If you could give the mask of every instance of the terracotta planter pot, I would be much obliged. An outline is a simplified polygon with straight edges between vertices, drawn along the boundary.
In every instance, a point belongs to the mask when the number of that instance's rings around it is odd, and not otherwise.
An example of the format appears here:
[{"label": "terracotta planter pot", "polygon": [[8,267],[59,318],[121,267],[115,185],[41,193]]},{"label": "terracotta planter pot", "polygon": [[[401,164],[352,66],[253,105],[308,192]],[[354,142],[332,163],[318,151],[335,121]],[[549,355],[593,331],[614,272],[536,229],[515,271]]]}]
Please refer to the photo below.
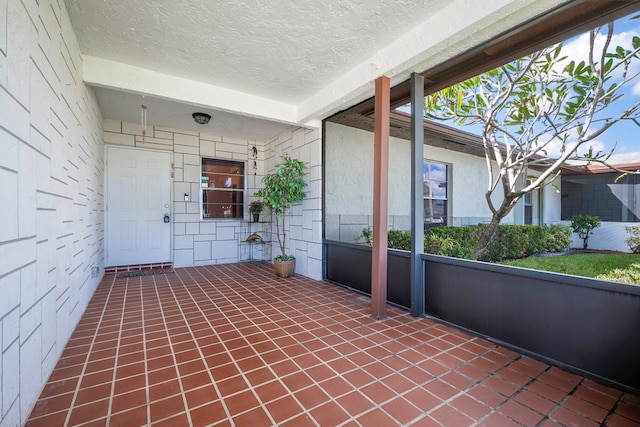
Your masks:
[{"label": "terracotta planter pot", "polygon": [[274,267],[276,275],[280,277],[286,278],[294,276],[295,266],[295,258],[294,260],[282,261],[274,261]]}]

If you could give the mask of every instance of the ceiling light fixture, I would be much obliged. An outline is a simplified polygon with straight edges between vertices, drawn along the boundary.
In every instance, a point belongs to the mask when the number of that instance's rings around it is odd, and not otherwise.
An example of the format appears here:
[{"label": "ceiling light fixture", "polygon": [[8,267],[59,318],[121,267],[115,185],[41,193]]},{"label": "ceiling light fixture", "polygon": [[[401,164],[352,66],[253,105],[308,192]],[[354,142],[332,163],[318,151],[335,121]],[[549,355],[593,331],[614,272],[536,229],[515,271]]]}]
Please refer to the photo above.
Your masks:
[{"label": "ceiling light fixture", "polygon": [[196,123],[204,125],[208,123],[211,119],[211,115],[204,113],[196,112],[192,114],[192,116]]}]

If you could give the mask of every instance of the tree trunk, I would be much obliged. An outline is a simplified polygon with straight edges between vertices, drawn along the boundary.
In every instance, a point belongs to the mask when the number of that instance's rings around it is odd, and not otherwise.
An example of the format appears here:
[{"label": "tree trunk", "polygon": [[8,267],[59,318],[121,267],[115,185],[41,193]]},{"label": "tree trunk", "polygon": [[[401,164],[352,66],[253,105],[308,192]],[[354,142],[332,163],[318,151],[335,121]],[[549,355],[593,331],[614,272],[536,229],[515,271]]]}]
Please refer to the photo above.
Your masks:
[{"label": "tree trunk", "polygon": [[487,251],[491,242],[497,233],[501,220],[508,215],[519,199],[519,198],[513,198],[505,199],[499,208],[494,212],[491,220],[489,223],[487,228],[480,234],[478,243],[475,248],[474,251],[473,259],[477,260],[481,259],[482,255]]},{"label": "tree trunk", "polygon": [[502,218],[494,215],[491,220],[487,228],[481,232],[478,242],[474,250],[473,259],[478,260],[485,253],[488,248],[491,241],[496,233],[497,233],[498,227]]},{"label": "tree trunk", "polygon": [[276,233],[279,246],[279,247],[281,251],[281,255],[285,254],[284,250],[285,246],[285,242],[286,236],[284,229],[284,215],[282,218],[282,224],[283,236],[281,239],[280,230],[280,224],[279,219],[276,215],[275,219],[276,227]]}]

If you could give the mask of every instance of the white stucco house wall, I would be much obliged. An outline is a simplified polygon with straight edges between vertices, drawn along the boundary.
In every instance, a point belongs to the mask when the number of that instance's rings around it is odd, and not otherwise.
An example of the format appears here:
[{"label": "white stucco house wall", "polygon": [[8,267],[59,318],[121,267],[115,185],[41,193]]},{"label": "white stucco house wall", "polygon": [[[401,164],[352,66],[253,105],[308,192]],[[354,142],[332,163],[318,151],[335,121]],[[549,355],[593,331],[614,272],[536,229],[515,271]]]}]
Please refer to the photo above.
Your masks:
[{"label": "white stucco house wall", "polygon": [[[582,168],[570,166],[543,188],[533,192],[529,198],[521,200],[503,220],[502,224],[570,225],[569,217],[574,214],[597,215],[602,219],[601,226],[595,229],[589,239],[589,249],[629,252],[629,246],[626,241],[630,235],[626,228],[640,224],[633,220],[640,215],[640,187],[635,176],[630,175],[619,182],[615,180],[620,174],[605,168]],[[351,243],[360,241],[363,229],[372,226],[373,186],[373,132],[332,122],[327,122],[325,129],[325,167],[326,171],[325,224],[325,237],[330,240]],[[463,153],[456,149],[457,143],[448,143],[449,148],[433,146],[433,140],[440,137],[427,129],[423,149],[423,161],[447,165],[446,225],[461,226],[490,222],[491,214],[485,199],[485,193],[488,185],[485,159],[483,155]],[[399,137],[390,137],[390,160],[388,230],[410,230],[410,141]],[[618,166],[631,170],[639,170],[639,165],[632,155],[624,154],[614,158]],[[573,232],[571,248],[582,248],[583,241]],[[590,183],[596,179],[599,184],[594,189],[594,183],[577,192],[575,182]],[[493,198],[498,201],[502,194],[498,186]],[[530,219],[525,213],[525,203],[530,205]],[[431,123],[429,129],[448,127]],[[529,174],[535,176],[538,172],[531,170]]]},{"label": "white stucco house wall", "polygon": [[[325,130],[325,166],[326,170],[325,233],[327,239],[353,243],[357,240],[363,229],[372,225],[373,151],[373,132],[335,123],[327,122]],[[490,222],[491,214],[485,198],[488,181],[485,157],[430,145],[430,141],[438,137],[427,131],[423,148],[423,158],[425,162],[447,165],[446,189],[446,225],[461,226]],[[410,140],[391,136],[390,140],[389,179],[389,229],[410,230]],[[557,179],[531,196],[532,214],[531,223],[540,225],[560,222],[560,183]],[[503,224],[525,224],[524,199],[503,220]],[[496,201],[502,194],[500,188],[493,194]]]}]

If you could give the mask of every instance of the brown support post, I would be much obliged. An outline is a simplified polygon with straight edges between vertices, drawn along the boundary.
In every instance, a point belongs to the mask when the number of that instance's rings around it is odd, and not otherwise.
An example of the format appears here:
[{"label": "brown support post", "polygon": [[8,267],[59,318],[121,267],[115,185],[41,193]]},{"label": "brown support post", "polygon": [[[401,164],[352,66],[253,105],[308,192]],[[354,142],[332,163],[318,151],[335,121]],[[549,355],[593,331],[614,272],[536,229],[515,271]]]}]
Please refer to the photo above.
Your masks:
[{"label": "brown support post", "polygon": [[372,318],[381,320],[386,318],[387,283],[387,251],[388,247],[387,232],[388,202],[389,138],[390,108],[390,79],[384,75],[375,81],[374,143],[374,184],[373,207],[373,233],[371,294],[372,300]]}]

